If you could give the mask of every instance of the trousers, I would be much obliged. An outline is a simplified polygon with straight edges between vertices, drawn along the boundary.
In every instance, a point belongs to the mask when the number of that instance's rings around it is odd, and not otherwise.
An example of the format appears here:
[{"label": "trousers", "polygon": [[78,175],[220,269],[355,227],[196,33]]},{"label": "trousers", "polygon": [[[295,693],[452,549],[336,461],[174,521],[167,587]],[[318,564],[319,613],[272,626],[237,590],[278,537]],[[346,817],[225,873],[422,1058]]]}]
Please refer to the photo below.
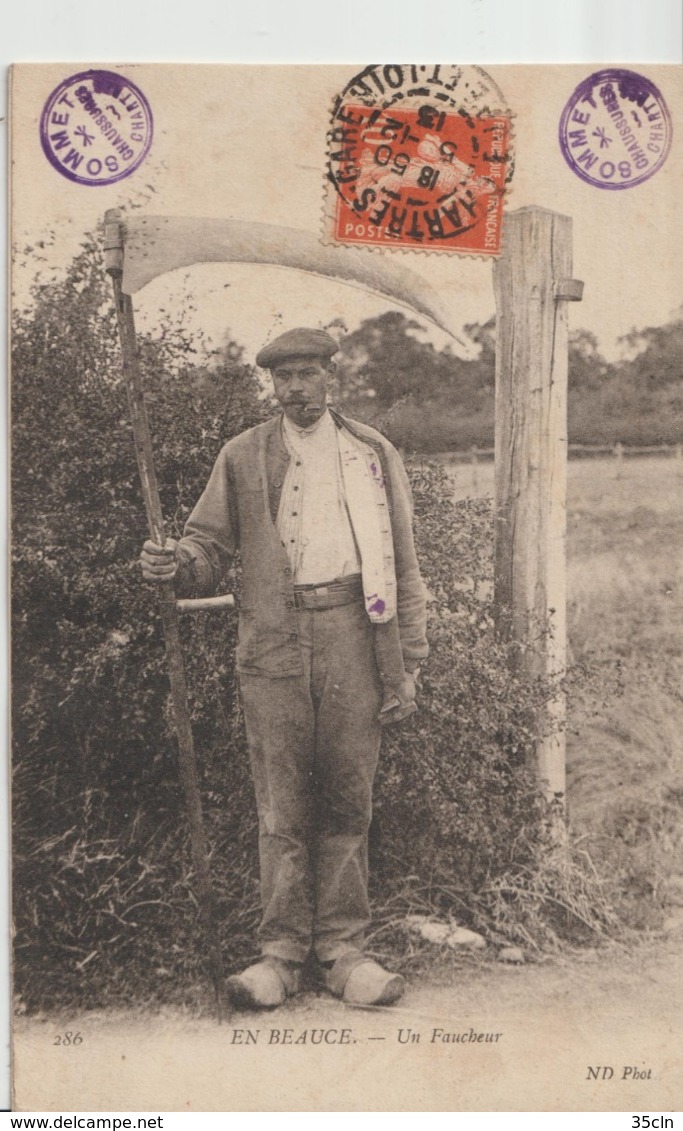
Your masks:
[{"label": "trousers", "polygon": [[297,609],[304,675],[276,678],[242,673],[240,683],[259,822],[259,855],[263,914],[258,933],[262,953],[290,961],[304,962],[312,948],[320,962],[330,962],[361,946],[370,917],[368,898],[368,835],[372,814],[372,789],[379,756],[381,690],[373,643],[373,627],[361,601],[329,609]]}]

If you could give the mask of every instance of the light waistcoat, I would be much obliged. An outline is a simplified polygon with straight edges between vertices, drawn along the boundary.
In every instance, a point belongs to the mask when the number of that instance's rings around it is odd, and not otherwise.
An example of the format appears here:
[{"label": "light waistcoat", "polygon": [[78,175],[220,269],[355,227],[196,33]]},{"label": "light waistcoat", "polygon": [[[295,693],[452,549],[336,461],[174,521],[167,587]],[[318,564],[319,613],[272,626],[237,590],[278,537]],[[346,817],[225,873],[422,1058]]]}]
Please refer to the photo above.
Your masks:
[{"label": "light waistcoat", "polygon": [[385,623],[396,614],[396,582],[391,527],[384,476],[376,451],[344,427],[338,427],[327,410],[313,428],[299,429],[287,417],[283,417],[283,439],[291,458],[283,484],[277,520],[278,533],[291,562],[295,584],[319,584],[361,571],[365,606],[369,618],[376,623]]},{"label": "light waistcoat", "polygon": [[347,507],[340,464],[337,427],[327,410],[320,420],[311,428],[301,429],[285,416],[283,420],[283,438],[291,458],[284,481],[277,519],[278,532],[291,564],[295,584],[322,584],[337,578],[361,572],[360,559]]}]

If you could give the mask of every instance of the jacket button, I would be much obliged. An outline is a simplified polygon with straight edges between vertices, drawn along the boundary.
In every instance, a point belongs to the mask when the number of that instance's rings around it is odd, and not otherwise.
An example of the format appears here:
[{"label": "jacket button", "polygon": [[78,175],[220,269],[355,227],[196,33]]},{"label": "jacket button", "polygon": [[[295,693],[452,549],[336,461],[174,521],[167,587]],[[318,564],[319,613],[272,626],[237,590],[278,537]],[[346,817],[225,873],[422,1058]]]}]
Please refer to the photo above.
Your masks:
[{"label": "jacket button", "polygon": [[298,639],[298,634],[296,633],[290,633],[290,637],[289,635],[290,640],[294,641]]},{"label": "jacket button", "polygon": [[287,600],[286,605],[289,608],[293,608],[295,603],[293,600]]},{"label": "jacket button", "polygon": [[[292,571],[290,567],[286,567],[284,570],[285,575],[290,576],[292,572]],[[285,545],[284,541],[283,543],[282,542],[283,546]]]}]

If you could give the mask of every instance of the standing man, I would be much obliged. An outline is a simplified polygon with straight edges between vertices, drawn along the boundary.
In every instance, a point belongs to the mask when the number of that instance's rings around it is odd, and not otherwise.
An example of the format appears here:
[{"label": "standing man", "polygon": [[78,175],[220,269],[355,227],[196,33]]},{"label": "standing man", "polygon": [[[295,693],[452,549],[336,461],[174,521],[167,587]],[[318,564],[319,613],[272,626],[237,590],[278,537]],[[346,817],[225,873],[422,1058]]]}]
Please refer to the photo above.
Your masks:
[{"label": "standing man", "polygon": [[337,345],[329,333],[295,328],[262,348],[256,364],[270,370],[282,414],[233,438],[222,449],[205,490],[188,521],[181,542],[168,541],[164,550],[148,540],[140,558],[146,580],[175,579],[178,593],[198,595],[216,586],[236,552],[240,552],[243,582],[237,664],[259,820],[259,844],[263,916],[258,932],[263,959],[227,982],[234,1004],[244,1008],[272,1008],[300,989],[303,965],[312,949],[329,990],[351,1004],[390,1004],[403,994],[404,980],[363,955],[364,932],[370,918],[367,890],[368,833],[372,812],[372,789],[380,747],[380,724],[407,715],[414,708],[416,672],[427,652],[425,596],[413,544],[411,491],[405,470],[394,447],[374,429],[347,419],[327,406],[327,389]]}]

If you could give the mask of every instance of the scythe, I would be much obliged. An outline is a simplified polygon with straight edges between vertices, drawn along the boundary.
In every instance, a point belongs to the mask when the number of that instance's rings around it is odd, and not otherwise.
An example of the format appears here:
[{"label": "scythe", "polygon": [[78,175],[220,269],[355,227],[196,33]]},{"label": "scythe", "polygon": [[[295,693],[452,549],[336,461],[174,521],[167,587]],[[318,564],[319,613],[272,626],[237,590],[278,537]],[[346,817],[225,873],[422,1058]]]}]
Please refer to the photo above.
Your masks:
[{"label": "scythe", "polygon": [[[125,381],[139,473],[150,537],[163,547],[166,537],[145,403],[131,295],[159,275],[190,264],[220,261],[262,264],[298,270],[369,290],[424,316],[455,339],[465,354],[469,347],[454,330],[438,295],[425,279],[406,268],[401,261],[366,250],[328,246],[308,232],[255,222],[158,216],[135,217],[125,221],[116,208],[105,213],[105,267],[112,280]],[[215,918],[214,899],[210,878],[209,853],[202,811],[179,628],[179,612],[235,606],[233,595],[193,600],[176,600],[172,581],[159,583],[159,607],[163,628],[179,757],[179,765],[189,830],[196,892],[220,1021],[222,1013],[223,964]]]}]

